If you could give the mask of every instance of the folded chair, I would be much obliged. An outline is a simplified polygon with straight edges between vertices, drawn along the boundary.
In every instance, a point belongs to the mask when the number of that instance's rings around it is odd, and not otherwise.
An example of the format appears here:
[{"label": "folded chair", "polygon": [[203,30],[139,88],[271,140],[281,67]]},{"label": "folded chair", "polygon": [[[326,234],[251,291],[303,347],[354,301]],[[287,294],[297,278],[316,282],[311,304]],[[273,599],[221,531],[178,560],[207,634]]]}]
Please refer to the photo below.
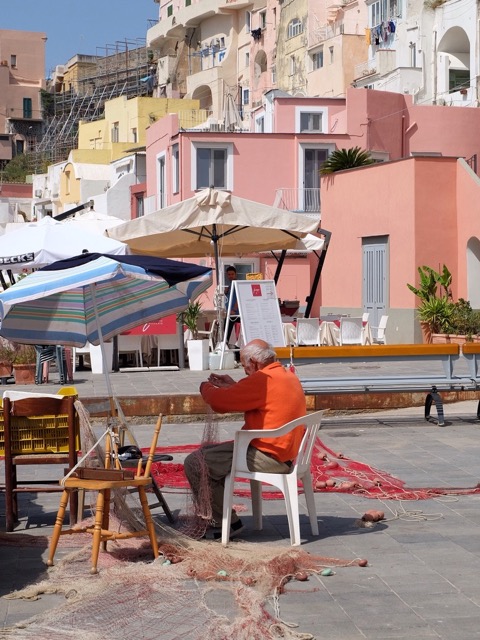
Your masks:
[{"label": "folded chair", "polygon": [[[101,542],[105,551],[109,540],[118,540],[144,536],[149,536],[154,558],[158,558],[158,544],[149,505],[147,500],[146,489],[152,485],[151,468],[163,418],[159,415],[152,439],[147,462],[142,473],[142,460],[138,460],[138,465],[136,471],[122,470],[114,453],[116,449],[115,434],[106,436],[105,469],[79,469],[71,475],[67,475],[61,482],[63,490],[51,540],[47,565],[52,567],[60,535],[89,532],[92,536],[91,573],[96,575],[100,546]],[[129,531],[121,532],[109,530],[109,520],[111,491],[117,489],[137,489],[145,522],[145,528],[140,531]],[[98,491],[95,514],[95,521],[93,526],[74,528],[66,530],[62,530],[66,507],[78,490],[89,491]]]},{"label": "folded chair", "polygon": [[[53,395],[30,394],[23,392],[5,392],[3,398],[3,417],[5,464],[5,495],[6,531],[13,531],[15,522],[18,521],[18,493],[59,492],[57,480],[44,479],[26,480],[17,477],[17,469],[28,465],[38,467],[38,471],[45,465],[64,465],[63,473],[74,467],[77,462],[77,452],[80,447],[78,421],[74,405],[75,395],[62,394],[62,389],[57,396]],[[77,504],[77,496],[75,495],[70,513],[70,524],[76,524]],[[2,446],[0,434],[0,450]]]},{"label": "folded chair", "polygon": [[[231,472],[225,479],[222,528],[222,545],[227,546],[229,538],[235,478],[244,478],[250,480],[252,500],[253,523],[256,530],[262,530],[262,505],[261,482],[272,485],[280,489],[285,499],[286,508],[290,534],[291,545],[296,546],[300,544],[299,508],[298,499],[298,480],[302,482],[311,527],[312,535],[319,535],[318,526],[310,466],[315,440],[321,425],[322,410],[292,421],[279,428],[270,430],[240,430],[235,433],[232,468]],[[305,432],[296,458],[293,462],[290,472],[286,474],[269,473],[250,471],[247,464],[247,450],[252,440],[256,438],[274,438],[284,435],[300,425],[305,426]]]}]

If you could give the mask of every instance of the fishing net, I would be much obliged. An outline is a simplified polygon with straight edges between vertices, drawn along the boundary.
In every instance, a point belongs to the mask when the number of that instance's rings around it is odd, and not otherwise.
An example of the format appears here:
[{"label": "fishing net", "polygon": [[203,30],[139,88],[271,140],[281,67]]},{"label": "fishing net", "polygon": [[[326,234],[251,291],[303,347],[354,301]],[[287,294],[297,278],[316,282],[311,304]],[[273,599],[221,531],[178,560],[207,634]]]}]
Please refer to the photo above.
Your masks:
[{"label": "fishing net", "polygon": [[[318,438],[312,456],[311,467],[315,492],[349,493],[363,497],[375,499],[406,500],[423,500],[442,495],[467,495],[480,493],[480,486],[468,487],[407,487],[405,481],[398,478],[385,471],[363,462],[354,460],[332,450]],[[158,462],[152,466],[152,475],[160,487],[189,490],[182,464]],[[162,447],[163,452],[172,454],[189,453],[197,449],[198,445]],[[247,480],[238,479],[233,494],[238,497],[249,497],[250,493]],[[262,494],[263,500],[275,500],[283,498],[280,492],[265,488]]]},{"label": "fishing net", "polygon": [[[281,596],[288,590],[290,581],[303,582],[307,592],[319,589],[313,577],[326,570],[360,565],[361,560],[324,557],[297,548],[232,542],[225,548],[218,542],[198,539],[208,526],[210,514],[204,504],[209,498],[207,488],[196,501],[186,495],[185,511],[174,528],[156,520],[160,557],[153,561],[149,543],[139,538],[108,542],[108,553],[100,553],[97,575],[90,575],[91,536],[87,533],[60,537],[59,547],[66,555],[48,570],[46,579],[7,596],[11,598],[38,598],[41,594],[58,593],[65,594],[65,603],[25,622],[3,631],[4,637],[41,640],[63,640],[81,637],[87,640],[103,640],[108,636],[141,638],[145,640],[202,640],[207,637],[213,640],[277,640],[308,640],[314,636],[298,628],[297,621],[284,621],[281,617]],[[144,529],[143,515],[135,494],[115,490],[109,528],[115,531]],[[95,444],[96,439],[83,406],[78,406],[82,429],[82,443],[86,451]],[[202,444],[214,443],[217,437],[215,424],[208,419]],[[103,460],[104,450],[98,444],[86,462],[96,467]],[[72,538],[82,547],[69,550]],[[205,473],[201,484],[209,485]],[[94,495],[91,501],[93,518],[95,499]]]}]

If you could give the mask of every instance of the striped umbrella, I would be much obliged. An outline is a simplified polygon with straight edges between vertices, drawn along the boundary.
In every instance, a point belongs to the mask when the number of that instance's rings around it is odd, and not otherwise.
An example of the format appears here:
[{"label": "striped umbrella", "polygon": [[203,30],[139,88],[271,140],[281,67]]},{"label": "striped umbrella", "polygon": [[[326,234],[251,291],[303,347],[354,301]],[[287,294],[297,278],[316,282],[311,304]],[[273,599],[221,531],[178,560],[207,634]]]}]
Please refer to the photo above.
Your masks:
[{"label": "striped umbrella", "polygon": [[[212,284],[212,273],[210,269],[188,263],[149,256],[92,254],[87,253],[73,258],[56,262],[27,276],[0,294],[0,335],[14,342],[32,344],[84,346],[87,341],[95,345],[103,345],[104,341],[124,331],[185,309],[189,301],[194,299]],[[104,371],[107,372],[104,350],[102,349]],[[111,396],[111,386],[107,375],[108,390]]]}]

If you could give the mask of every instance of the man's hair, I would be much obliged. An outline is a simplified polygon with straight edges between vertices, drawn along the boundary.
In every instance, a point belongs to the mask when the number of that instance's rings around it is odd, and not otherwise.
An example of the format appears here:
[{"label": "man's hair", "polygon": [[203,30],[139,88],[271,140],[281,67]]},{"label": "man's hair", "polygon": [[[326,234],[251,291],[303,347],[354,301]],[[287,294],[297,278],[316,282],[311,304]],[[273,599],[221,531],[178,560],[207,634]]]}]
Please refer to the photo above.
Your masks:
[{"label": "man's hair", "polygon": [[237,271],[235,267],[233,266],[227,266],[226,271],[226,272],[231,271],[235,271],[233,272],[237,273]]},{"label": "man's hair", "polygon": [[242,353],[243,360],[247,363],[254,360],[263,366],[270,364],[276,360],[276,353],[271,345],[267,343],[261,344],[254,342],[243,346]]}]

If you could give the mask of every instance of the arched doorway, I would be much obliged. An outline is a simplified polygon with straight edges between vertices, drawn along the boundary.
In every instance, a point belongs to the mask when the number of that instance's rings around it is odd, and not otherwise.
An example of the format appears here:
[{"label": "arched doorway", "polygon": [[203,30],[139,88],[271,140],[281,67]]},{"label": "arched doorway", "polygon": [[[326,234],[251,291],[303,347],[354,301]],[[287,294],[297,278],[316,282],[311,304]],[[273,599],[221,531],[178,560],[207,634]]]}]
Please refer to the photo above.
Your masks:
[{"label": "arched doorway", "polygon": [[467,246],[467,295],[473,309],[480,309],[480,241],[476,236],[469,239]]}]

